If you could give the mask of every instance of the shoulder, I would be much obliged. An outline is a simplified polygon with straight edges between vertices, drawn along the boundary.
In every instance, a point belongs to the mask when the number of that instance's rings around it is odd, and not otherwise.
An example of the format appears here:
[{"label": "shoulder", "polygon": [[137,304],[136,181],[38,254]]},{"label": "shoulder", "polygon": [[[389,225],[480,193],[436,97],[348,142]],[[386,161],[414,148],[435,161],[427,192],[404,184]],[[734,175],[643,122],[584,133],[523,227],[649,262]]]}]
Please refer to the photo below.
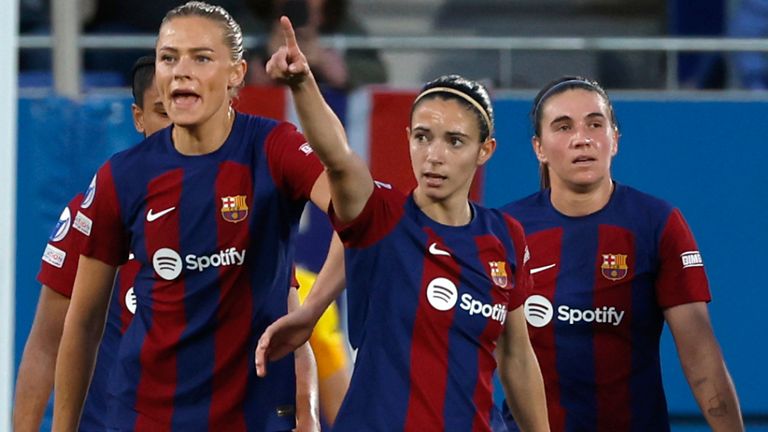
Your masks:
[{"label": "shoulder", "polygon": [[509,203],[500,207],[499,210],[507,215],[511,216],[516,219],[523,221],[532,217],[536,218],[540,217],[542,209],[549,207],[549,194],[548,190],[542,190],[534,193],[523,198]]},{"label": "shoulder", "polygon": [[473,207],[476,215],[476,219],[480,222],[483,227],[482,229],[501,237],[511,236],[515,238],[519,237],[523,237],[523,228],[520,222],[513,216],[500,209],[487,208],[473,203]]},{"label": "shoulder", "polygon": [[632,187],[616,183],[615,198],[616,205],[625,212],[633,217],[641,216],[646,220],[651,220],[661,224],[665,221],[675,208],[672,204],[662,199],[641,191]]},{"label": "shoulder", "polygon": [[237,112],[237,121],[242,123],[246,129],[254,131],[263,131],[268,132],[275,128],[276,126],[285,124],[287,125],[291,125],[290,123],[266,117],[239,112]]},{"label": "shoulder", "polygon": [[114,168],[124,167],[129,170],[136,168],[136,165],[144,162],[148,156],[162,152],[166,143],[170,140],[170,135],[172,128],[168,127],[144,139],[137,144],[129,148],[114,154],[106,162]]}]

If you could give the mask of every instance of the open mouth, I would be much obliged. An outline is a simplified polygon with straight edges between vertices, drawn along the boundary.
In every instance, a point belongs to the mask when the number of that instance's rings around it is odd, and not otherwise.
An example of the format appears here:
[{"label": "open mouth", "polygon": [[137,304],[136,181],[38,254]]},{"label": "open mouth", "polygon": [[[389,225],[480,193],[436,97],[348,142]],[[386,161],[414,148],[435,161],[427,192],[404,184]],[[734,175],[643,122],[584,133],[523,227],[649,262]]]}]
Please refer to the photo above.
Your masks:
[{"label": "open mouth", "polygon": [[442,184],[447,178],[446,176],[440,175],[435,173],[427,172],[423,174],[423,176],[426,181],[427,185],[432,186],[438,186]]},{"label": "open mouth", "polygon": [[174,104],[180,107],[188,107],[193,105],[200,100],[200,96],[196,93],[190,90],[178,89],[171,92],[171,98]]}]

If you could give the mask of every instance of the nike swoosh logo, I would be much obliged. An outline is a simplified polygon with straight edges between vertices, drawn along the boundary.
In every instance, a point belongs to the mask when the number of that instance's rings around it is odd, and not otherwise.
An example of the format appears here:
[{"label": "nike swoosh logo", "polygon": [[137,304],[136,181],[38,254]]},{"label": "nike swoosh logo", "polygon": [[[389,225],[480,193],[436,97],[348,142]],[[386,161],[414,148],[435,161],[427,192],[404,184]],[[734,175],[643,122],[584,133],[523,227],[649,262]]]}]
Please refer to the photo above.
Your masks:
[{"label": "nike swoosh logo", "polygon": [[450,254],[448,251],[442,250],[437,247],[437,243],[432,243],[429,247],[428,249],[431,254],[438,256],[442,255],[445,256],[450,256]]},{"label": "nike swoosh logo", "polygon": [[156,213],[153,213],[153,209],[150,209],[147,213],[146,219],[148,222],[152,222],[169,213],[174,210],[175,210],[175,207],[171,207],[164,210],[160,211]]},{"label": "nike swoosh logo", "polygon": [[556,263],[555,263],[545,266],[534,268],[531,269],[530,272],[531,275],[547,270],[556,266]]}]

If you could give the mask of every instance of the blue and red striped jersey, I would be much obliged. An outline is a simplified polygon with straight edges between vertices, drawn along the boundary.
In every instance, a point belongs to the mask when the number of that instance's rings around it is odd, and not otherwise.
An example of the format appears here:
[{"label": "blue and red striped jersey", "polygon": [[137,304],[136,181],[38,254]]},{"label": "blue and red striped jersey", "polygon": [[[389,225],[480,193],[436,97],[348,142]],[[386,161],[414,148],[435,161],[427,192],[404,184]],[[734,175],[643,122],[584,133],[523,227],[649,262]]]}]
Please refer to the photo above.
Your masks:
[{"label": "blue and red striped jersey", "polygon": [[[84,406],[79,431],[84,432],[105,431],[104,414],[107,410],[109,374],[123,334],[132,318],[135,305],[133,301],[133,280],[139,268],[138,263],[134,260],[129,260],[126,264],[120,267],[115,282],[104,332],[88,394]],[[87,211],[79,208],[83,198],[83,194],[77,194],[63,211],[50,237],[43,256],[40,272],[37,277],[39,282],[66,297],[71,297],[80,254],[85,240],[90,234],[91,222]]]},{"label": "blue and red striped jersey", "polygon": [[349,224],[340,224],[331,216],[346,248],[347,288],[349,315],[350,341],[358,349],[351,383],[334,425],[336,431],[360,431],[489,430],[492,407],[492,376],[496,366],[494,351],[508,312],[521,306],[531,282],[525,266],[525,242],[521,226],[509,216],[472,204],[472,221],[466,226],[448,226],[437,223],[420,210],[411,196],[406,196],[377,181],[373,193],[361,214]]},{"label": "blue and red striped jersey", "polygon": [[532,343],[543,371],[551,431],[659,431],[670,430],[660,368],[659,343],[664,322],[663,309],[677,305],[710,300],[709,287],[698,247],[680,211],[663,201],[626,186],[617,184],[607,205],[598,212],[582,217],[569,217],[558,212],[551,204],[549,189],[505,206],[502,210],[522,222],[531,254],[530,267],[535,286],[524,304]]},{"label": "blue and red striped jersey", "polygon": [[270,374],[261,380],[255,376],[254,351],[259,336],[268,325],[285,313],[293,256],[292,242],[304,204],[323,169],[303,136],[290,124],[238,113],[229,136],[219,149],[205,155],[187,156],[175,150],[171,137],[173,128],[168,128],[112,158],[99,169],[80,207],[92,207],[93,228],[84,248],[84,254],[115,266],[123,263],[130,249],[141,266],[135,281],[136,314],[123,339],[111,378],[110,392],[114,397],[109,408],[109,427],[121,430],[243,430],[256,431],[291,430],[295,419],[295,376],[292,356],[270,366]]}]

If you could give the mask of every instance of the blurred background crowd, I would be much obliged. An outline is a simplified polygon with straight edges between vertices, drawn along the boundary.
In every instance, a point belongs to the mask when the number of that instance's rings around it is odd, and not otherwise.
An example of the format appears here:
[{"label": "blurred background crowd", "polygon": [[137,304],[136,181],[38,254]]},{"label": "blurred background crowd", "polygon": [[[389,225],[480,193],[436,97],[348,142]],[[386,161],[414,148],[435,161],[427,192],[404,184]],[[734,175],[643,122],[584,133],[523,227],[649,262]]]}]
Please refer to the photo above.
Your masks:
[{"label": "blurred background crowd", "polygon": [[[300,29],[299,35],[322,82],[333,89],[349,89],[366,84],[388,84],[396,86],[412,86],[446,72],[453,72],[508,88],[535,89],[564,71],[596,78],[610,89],[658,89],[668,85],[667,72],[671,67],[679,87],[702,89],[764,89],[768,81],[768,60],[762,52],[716,52],[683,53],[673,61],[661,51],[611,50],[530,50],[460,49],[460,42],[455,49],[343,49],[343,43],[332,44],[334,36],[430,37],[458,39],[464,37],[719,37],[758,38],[768,34],[768,0],[637,0],[630,2],[621,0],[398,0],[219,0],[220,4],[230,11],[254,42],[250,43],[250,84],[264,84],[266,79],[259,67],[275,47],[272,36],[276,18],[283,14],[290,15]],[[137,1],[79,0],[81,31],[88,35],[113,34],[155,34],[164,13],[180,2],[172,0]],[[146,49],[86,50],[83,58],[85,75],[92,86],[127,86],[126,75],[134,59]],[[20,58],[21,86],[44,86],[50,84],[51,54],[46,49],[22,49]],[[50,34],[50,0],[21,0],[21,35]]]}]

